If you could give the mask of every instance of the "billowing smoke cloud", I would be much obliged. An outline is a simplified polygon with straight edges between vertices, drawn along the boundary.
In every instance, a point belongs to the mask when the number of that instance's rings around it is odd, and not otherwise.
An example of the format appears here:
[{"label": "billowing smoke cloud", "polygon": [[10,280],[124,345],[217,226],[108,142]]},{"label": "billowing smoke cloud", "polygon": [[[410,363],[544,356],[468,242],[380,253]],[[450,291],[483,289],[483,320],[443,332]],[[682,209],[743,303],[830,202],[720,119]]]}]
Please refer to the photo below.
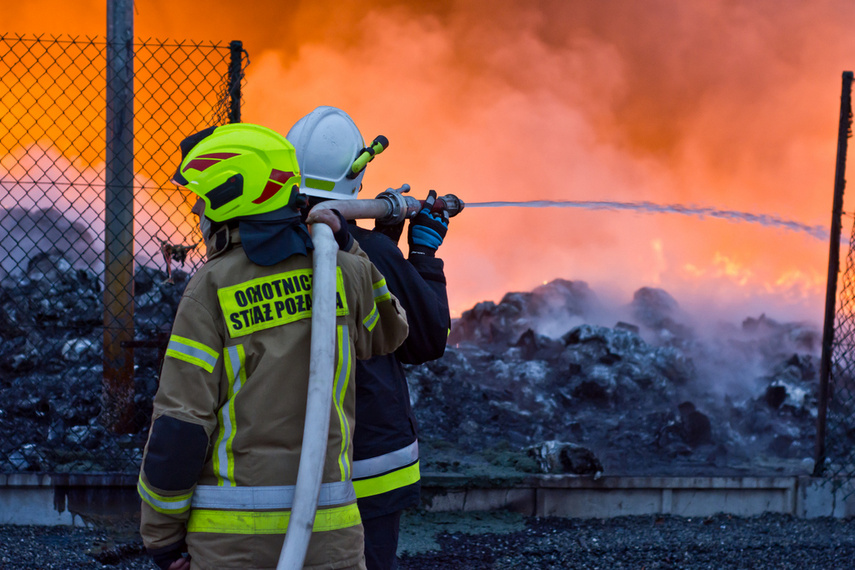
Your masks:
[{"label": "billowing smoke cloud", "polygon": [[[243,119],[286,131],[301,116],[322,103],[347,109],[368,139],[382,132],[391,140],[390,150],[372,163],[365,180],[367,196],[408,182],[417,197],[431,188],[471,201],[568,200],[651,202],[757,213],[825,227],[830,218],[841,72],[852,67],[855,39],[849,28],[855,6],[843,0],[819,0],[811,3],[634,1],[438,1],[415,3],[381,0],[369,3],[258,1],[239,6],[218,0],[206,4],[137,0],[137,36],[224,40],[241,39],[250,54]],[[685,306],[719,316],[768,313],[777,318],[821,318],[828,245],[802,233],[724,220],[607,211],[490,209],[468,209],[453,221],[440,255],[446,260],[452,306],[458,312],[483,299],[497,299],[507,290],[525,290],[557,277],[583,280],[625,302],[641,285],[665,288]],[[104,20],[80,22],[85,29],[71,30],[75,18],[47,25],[27,7],[15,7],[3,18],[19,32],[72,32],[102,34]],[[103,14],[101,3],[92,1],[92,14]]]}]

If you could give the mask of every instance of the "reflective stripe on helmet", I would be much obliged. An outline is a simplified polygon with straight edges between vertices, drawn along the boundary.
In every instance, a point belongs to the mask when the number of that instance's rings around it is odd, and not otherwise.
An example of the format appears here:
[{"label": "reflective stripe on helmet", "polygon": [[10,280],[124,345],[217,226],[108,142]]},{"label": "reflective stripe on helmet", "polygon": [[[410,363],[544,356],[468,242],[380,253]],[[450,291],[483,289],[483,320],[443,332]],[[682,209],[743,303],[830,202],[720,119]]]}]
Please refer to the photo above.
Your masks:
[{"label": "reflective stripe on helmet", "polygon": [[313,178],[304,178],[304,184],[306,188],[321,190],[329,192],[333,191],[335,187],[335,182]]}]

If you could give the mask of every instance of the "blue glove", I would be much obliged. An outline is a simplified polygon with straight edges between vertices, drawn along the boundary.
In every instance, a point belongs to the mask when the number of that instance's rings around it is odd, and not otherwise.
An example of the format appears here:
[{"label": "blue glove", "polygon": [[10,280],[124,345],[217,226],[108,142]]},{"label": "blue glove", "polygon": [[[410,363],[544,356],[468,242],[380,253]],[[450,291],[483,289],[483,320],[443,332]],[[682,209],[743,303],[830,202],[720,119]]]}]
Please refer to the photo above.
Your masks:
[{"label": "blue glove", "polygon": [[434,208],[437,197],[435,190],[431,190],[422,208],[410,222],[408,233],[408,241],[410,248],[410,255],[422,255],[430,257],[434,257],[437,249],[442,243],[447,232],[449,217],[447,210],[443,207]]}]

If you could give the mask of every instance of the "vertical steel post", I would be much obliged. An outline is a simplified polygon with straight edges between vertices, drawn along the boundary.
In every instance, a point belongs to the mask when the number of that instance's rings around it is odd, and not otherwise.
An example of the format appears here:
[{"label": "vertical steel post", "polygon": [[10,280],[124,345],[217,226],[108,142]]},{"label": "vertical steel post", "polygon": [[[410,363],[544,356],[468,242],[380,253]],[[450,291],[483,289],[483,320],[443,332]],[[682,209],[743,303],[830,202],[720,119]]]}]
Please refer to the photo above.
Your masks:
[{"label": "vertical steel post", "polygon": [[823,472],[826,454],[827,413],[830,396],[830,383],[832,350],[836,304],[842,210],[845,185],[845,170],[848,141],[852,121],[851,98],[851,86],[854,72],[848,71],[843,73],[838,135],[837,155],[830,237],[828,272],[820,370],[820,381],[818,401],[817,433],[814,475],[819,477]]},{"label": "vertical steel post", "polygon": [[228,115],[229,123],[241,123],[241,97],[242,63],[243,47],[241,41],[232,41],[230,44],[230,63],[228,73],[228,86],[230,101],[229,113]]},{"label": "vertical steel post", "polygon": [[134,340],[133,270],[134,266],[133,173],[134,151],[134,89],[133,0],[107,0],[106,99],[105,256],[103,383],[101,422],[114,433],[129,433],[134,431],[135,408],[134,403],[133,349],[124,347],[123,343]]}]

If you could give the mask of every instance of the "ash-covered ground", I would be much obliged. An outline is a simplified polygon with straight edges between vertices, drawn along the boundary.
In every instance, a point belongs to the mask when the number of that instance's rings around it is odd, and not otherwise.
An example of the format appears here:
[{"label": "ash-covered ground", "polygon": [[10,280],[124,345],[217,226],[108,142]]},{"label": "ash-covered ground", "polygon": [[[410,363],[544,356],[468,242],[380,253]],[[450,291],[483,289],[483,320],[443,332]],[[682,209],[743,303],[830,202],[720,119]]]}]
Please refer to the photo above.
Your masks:
[{"label": "ash-covered ground", "polygon": [[[454,322],[444,358],[408,369],[411,395],[420,427],[423,470],[485,475],[509,472],[538,472],[623,475],[701,475],[811,473],[815,441],[820,333],[815,325],[779,322],[758,314],[741,322],[695,325],[671,295],[661,289],[641,288],[624,307],[605,307],[586,283],[559,279],[527,292],[507,294],[499,303],[481,302]],[[137,417],[130,433],[113,434],[102,415],[102,292],[99,278],[87,269],[74,266],[56,251],[33,255],[23,273],[5,275],[0,286],[0,472],[44,472],[135,471],[144,444],[159,367],[157,344],[166,338],[188,275],[175,269],[171,283],[159,268],[140,267],[135,276],[136,365],[133,404]],[[602,314],[619,315],[606,325]]]},{"label": "ash-covered ground", "polygon": [[[400,570],[592,570],[639,569],[658,570],[850,570],[855,556],[855,521],[823,518],[808,520],[777,514],[746,518],[719,515],[711,517],[637,516],[603,520],[528,518],[508,512],[474,513],[427,513],[413,510],[402,517],[399,548]],[[0,526],[0,570],[80,570],[87,569],[156,570],[156,566],[147,558],[137,537],[117,534],[114,529],[88,529],[65,527]]]}]

